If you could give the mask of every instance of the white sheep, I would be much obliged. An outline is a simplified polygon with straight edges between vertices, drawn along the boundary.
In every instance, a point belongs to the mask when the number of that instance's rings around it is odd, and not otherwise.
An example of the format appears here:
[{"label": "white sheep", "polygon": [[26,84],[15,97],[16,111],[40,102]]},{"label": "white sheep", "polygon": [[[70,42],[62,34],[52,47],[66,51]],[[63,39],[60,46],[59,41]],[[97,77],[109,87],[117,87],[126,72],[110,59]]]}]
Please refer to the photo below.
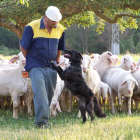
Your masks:
[{"label": "white sheep", "polygon": [[25,94],[23,95],[24,97],[25,104],[27,107],[28,114],[31,116],[33,115],[33,112],[31,106],[32,108],[32,103],[34,94],[33,93],[32,86],[30,78],[27,78],[27,90]]},{"label": "white sheep", "polygon": [[[101,82],[100,77],[93,65],[93,61],[92,60],[88,55],[84,55],[83,58],[81,68],[82,66],[82,75],[84,79],[84,80],[89,88],[90,88],[97,98],[98,100],[99,98],[100,88],[100,84]],[[79,110],[77,118],[78,117],[79,119],[81,115]]]},{"label": "white sheep", "polygon": [[83,56],[82,65],[82,75],[85,81],[89,88],[90,88],[97,98],[99,98],[100,86],[100,82],[101,82],[99,74],[98,75],[97,71],[93,66],[93,62],[91,58],[87,55],[85,55]]},{"label": "white sheep", "polygon": [[[57,82],[56,87],[54,93],[54,95],[51,102],[50,107],[50,116],[52,117],[56,116],[57,112],[56,113],[57,110],[61,112],[61,110],[58,100],[64,89],[64,84],[65,86],[64,81],[63,82],[57,73]],[[66,68],[69,64],[69,62],[67,58],[66,58],[62,55],[60,58],[59,64],[58,64],[62,69],[66,69]]]},{"label": "white sheep", "polygon": [[116,65],[119,61],[120,63],[120,60],[118,56],[117,55],[113,55],[114,60],[114,64],[112,65]]},{"label": "white sheep", "polygon": [[134,60],[132,56],[127,54],[126,56],[125,54],[121,60],[121,64],[118,66],[121,68],[128,71],[130,70],[134,70],[136,66],[136,62],[135,64]]},{"label": "white sheep", "polygon": [[[69,101],[68,113],[69,112],[73,111],[72,110],[73,95],[71,93],[66,87],[65,85],[64,88],[60,97],[61,107],[62,110],[65,111],[66,111],[67,105],[66,106],[67,102],[67,98]],[[58,65],[63,69],[67,69],[65,68],[69,67],[70,63],[69,65],[69,59],[65,58],[64,55],[61,55],[60,59],[60,63]]]},{"label": "white sheep", "polygon": [[11,66],[0,67],[0,94],[1,98],[3,96],[11,96],[11,97],[13,104],[13,118],[18,118],[18,110],[20,102],[19,97],[23,95],[27,90],[27,79],[23,78],[22,75],[22,71],[24,71],[25,61],[25,59],[22,53],[20,52],[18,56],[17,58],[17,56],[11,59],[11,62],[16,60],[19,59],[19,66],[17,67],[9,67]]},{"label": "white sheep", "polygon": [[128,71],[123,70],[122,68],[118,68],[108,67],[104,73],[103,78],[102,76],[102,81],[106,83],[110,86],[111,90],[111,103],[112,113],[115,113],[114,106],[114,100],[112,99],[114,99],[113,95],[114,97],[113,91],[114,91],[118,93],[119,105],[121,110],[122,101],[121,96],[123,95],[124,97],[128,97],[128,112],[131,116],[131,99],[133,94],[133,90],[136,84],[138,87],[138,85],[137,81],[133,78],[132,74]]},{"label": "white sheep", "polygon": [[91,55],[91,58],[93,58],[93,63],[95,63],[100,59],[101,55],[97,53],[95,53]]},{"label": "white sheep", "polygon": [[97,62],[97,63],[94,64],[94,66],[97,70],[97,71],[100,76],[100,78],[101,78],[105,70],[108,66],[110,66],[114,63],[115,63],[113,56],[112,58],[112,53],[108,51],[104,52],[103,55],[102,53],[100,58]]},{"label": "white sheep", "polygon": [[51,102],[50,107],[50,116],[52,117],[56,116],[57,112],[55,111],[57,110],[61,112],[60,106],[58,100],[58,99],[60,96],[64,87],[64,80],[63,82],[57,73],[57,80],[56,89],[55,87],[54,95]]},{"label": "white sheep", "polygon": [[[110,98],[111,90],[109,86],[107,86],[109,85],[101,81],[100,86],[100,95],[98,96],[102,97],[103,106],[105,109],[105,101],[106,101],[109,96]],[[101,100],[101,99],[100,98],[100,100]],[[109,99],[108,100],[109,102]]]},{"label": "white sheep", "polygon": [[140,64],[140,58],[136,64],[137,68],[139,68]]},{"label": "white sheep", "polygon": [[[138,103],[140,100],[140,88],[135,88],[134,91],[134,95],[133,93],[132,99],[134,99],[136,105],[136,109],[138,109]],[[138,83],[139,87],[140,85],[140,69],[136,69],[131,72],[133,76]]]}]

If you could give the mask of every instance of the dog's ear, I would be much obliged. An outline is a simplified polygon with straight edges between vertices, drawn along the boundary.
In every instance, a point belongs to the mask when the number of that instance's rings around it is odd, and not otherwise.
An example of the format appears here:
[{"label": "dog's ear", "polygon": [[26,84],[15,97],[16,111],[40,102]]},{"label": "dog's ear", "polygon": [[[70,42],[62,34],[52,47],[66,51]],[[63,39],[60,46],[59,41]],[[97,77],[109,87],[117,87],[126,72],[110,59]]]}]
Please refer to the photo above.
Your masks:
[{"label": "dog's ear", "polygon": [[79,53],[80,58],[83,60],[83,58],[81,54]]}]

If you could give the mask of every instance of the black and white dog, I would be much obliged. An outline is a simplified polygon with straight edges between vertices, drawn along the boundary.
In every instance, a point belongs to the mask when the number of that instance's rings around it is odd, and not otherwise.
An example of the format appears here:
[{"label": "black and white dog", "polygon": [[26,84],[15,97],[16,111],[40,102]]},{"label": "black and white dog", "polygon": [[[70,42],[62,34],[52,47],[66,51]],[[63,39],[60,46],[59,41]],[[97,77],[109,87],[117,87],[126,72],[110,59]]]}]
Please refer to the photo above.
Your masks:
[{"label": "black and white dog", "polygon": [[93,108],[95,113],[98,117],[106,117],[106,115],[102,112],[98,103],[97,99],[94,94],[91,90],[87,85],[84,80],[82,76],[82,72],[81,65],[82,55],[78,52],[75,50],[64,50],[65,55],[64,56],[64,57],[69,59],[70,65],[69,67],[64,70],[60,67],[53,64],[55,63],[51,62],[52,63],[52,67],[57,70],[58,73],[61,79],[65,81],[66,86],[71,92],[73,94],[77,97],[78,97],[79,101],[79,109],[81,112],[83,120],[83,124],[86,120],[86,111],[87,111],[92,121],[94,120],[93,113]]}]

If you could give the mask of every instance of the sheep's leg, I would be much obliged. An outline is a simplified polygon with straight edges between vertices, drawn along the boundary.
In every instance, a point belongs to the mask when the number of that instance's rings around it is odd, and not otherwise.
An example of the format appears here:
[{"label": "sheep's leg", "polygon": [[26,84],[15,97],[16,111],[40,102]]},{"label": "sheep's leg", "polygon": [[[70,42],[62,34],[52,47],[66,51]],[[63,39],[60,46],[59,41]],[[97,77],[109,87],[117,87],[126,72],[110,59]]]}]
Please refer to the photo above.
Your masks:
[{"label": "sheep's leg", "polygon": [[79,100],[79,109],[81,112],[82,117],[83,119],[83,123],[87,122],[86,121],[86,111],[85,104],[85,100],[82,96]]},{"label": "sheep's leg", "polygon": [[125,98],[124,102],[125,108],[124,106],[125,111],[128,111],[128,97],[123,97]]},{"label": "sheep's leg", "polygon": [[105,111],[105,102],[107,101],[103,100],[102,103],[103,101],[103,107]]},{"label": "sheep's leg", "polygon": [[4,101],[5,101],[4,97],[0,97],[0,105],[2,110],[6,110],[4,108]]},{"label": "sheep's leg", "polygon": [[136,110],[138,110],[139,105],[139,101],[136,101],[134,100],[136,106]]},{"label": "sheep's leg", "polygon": [[72,110],[72,106],[73,96],[70,92],[71,91],[67,91],[69,92],[69,104],[68,112],[70,113]]},{"label": "sheep's leg", "polygon": [[18,119],[18,114],[20,102],[19,96],[11,96],[11,97],[13,104],[13,118]]},{"label": "sheep's leg", "polygon": [[99,95],[100,95],[98,91],[95,95],[98,101],[99,101]]},{"label": "sheep's leg", "polygon": [[33,114],[33,112],[31,108],[32,104],[33,97],[33,93],[30,93],[29,97],[27,99],[27,107],[28,113],[31,117]]},{"label": "sheep's leg", "polygon": [[128,100],[128,114],[131,115],[132,115],[131,112],[131,97],[129,97]]},{"label": "sheep's leg", "polygon": [[114,99],[113,90],[111,88],[110,93],[110,98],[111,108],[113,115],[115,113],[114,106]]},{"label": "sheep's leg", "polygon": [[121,111],[122,103],[121,93],[119,92],[118,91],[118,95],[119,107],[119,111]]},{"label": "sheep's leg", "polygon": [[67,103],[66,105],[67,99],[67,93],[65,93],[63,92],[61,96],[61,100],[60,98],[61,102],[61,107],[62,111],[66,111],[67,107]]}]

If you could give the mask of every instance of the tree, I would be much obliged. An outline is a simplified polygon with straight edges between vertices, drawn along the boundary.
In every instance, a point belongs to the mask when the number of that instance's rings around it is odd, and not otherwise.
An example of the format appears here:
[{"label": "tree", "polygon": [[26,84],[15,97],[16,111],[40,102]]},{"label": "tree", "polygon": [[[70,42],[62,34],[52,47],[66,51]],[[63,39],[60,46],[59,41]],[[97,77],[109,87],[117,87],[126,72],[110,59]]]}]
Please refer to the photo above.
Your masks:
[{"label": "tree", "polygon": [[[140,15],[140,1],[138,0],[85,0],[18,0],[21,2],[20,4],[17,0],[0,0],[0,26],[1,26],[8,29],[12,31],[20,38],[21,38],[23,30],[26,24],[34,19],[41,18],[39,17],[43,16],[45,11],[48,6],[53,5],[57,6],[60,9],[63,16],[63,20],[61,22],[64,26],[69,27],[69,26],[74,24],[75,23],[79,24],[85,27],[86,26],[92,25],[95,23],[94,19],[95,13],[101,19],[100,21],[104,20],[110,23],[114,23],[118,22],[120,25],[120,29],[124,29],[125,27],[138,28],[138,23],[136,19],[136,18],[140,18],[139,13]],[[27,3],[25,4],[21,4],[23,2]]]},{"label": "tree", "polygon": [[16,49],[14,50],[19,49],[19,40],[17,36],[11,31],[4,28],[0,27],[0,51],[2,48],[1,46],[4,46],[8,48],[9,49]]},{"label": "tree", "polygon": [[106,22],[105,29],[105,30],[102,34],[98,34],[96,31],[98,25],[96,24],[92,25],[94,26],[85,27],[85,30],[83,27],[79,26],[76,24],[72,25],[72,26],[67,28],[66,33],[66,48],[69,49],[75,49],[82,53],[87,53],[85,54],[96,52],[101,54],[103,52],[107,50],[110,44],[111,30],[112,25]]}]

